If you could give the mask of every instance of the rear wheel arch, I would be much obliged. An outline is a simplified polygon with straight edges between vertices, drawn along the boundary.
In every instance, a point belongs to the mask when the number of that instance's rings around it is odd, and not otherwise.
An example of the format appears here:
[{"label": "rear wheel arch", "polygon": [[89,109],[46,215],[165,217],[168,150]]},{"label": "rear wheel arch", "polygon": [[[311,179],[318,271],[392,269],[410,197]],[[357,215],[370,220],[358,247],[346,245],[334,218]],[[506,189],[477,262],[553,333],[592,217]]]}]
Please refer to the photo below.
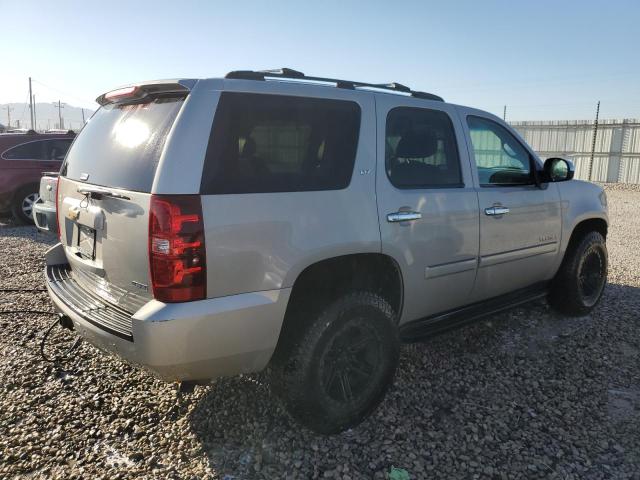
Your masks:
[{"label": "rear wheel arch", "polygon": [[31,182],[20,185],[13,192],[13,199],[16,201],[22,192],[27,190],[28,189],[32,189],[33,192],[39,193],[39,183],[35,182]]},{"label": "rear wheel arch", "polygon": [[288,351],[291,342],[306,329],[308,321],[328,303],[343,295],[356,291],[368,291],[384,298],[392,306],[398,322],[402,311],[404,288],[400,266],[392,257],[379,253],[346,254],[345,255],[323,259],[308,266],[296,277],[288,303],[276,350],[276,354]]}]

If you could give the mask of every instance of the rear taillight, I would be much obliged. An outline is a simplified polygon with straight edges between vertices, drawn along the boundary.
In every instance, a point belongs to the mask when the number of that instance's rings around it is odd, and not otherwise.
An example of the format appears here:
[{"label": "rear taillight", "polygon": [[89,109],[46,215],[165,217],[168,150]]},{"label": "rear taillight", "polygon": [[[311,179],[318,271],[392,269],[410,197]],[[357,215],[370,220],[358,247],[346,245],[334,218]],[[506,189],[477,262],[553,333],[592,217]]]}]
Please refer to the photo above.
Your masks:
[{"label": "rear taillight", "polygon": [[57,226],[57,231],[58,239],[61,240],[60,220],[59,219],[59,207],[58,209],[59,201],[60,190],[59,188],[60,178],[59,175],[56,179],[56,183],[55,204],[55,214]]},{"label": "rear taillight", "polygon": [[151,278],[154,298],[164,302],[183,302],[204,299],[206,295],[206,254],[201,204],[199,195],[151,195],[149,225],[149,251]]}]

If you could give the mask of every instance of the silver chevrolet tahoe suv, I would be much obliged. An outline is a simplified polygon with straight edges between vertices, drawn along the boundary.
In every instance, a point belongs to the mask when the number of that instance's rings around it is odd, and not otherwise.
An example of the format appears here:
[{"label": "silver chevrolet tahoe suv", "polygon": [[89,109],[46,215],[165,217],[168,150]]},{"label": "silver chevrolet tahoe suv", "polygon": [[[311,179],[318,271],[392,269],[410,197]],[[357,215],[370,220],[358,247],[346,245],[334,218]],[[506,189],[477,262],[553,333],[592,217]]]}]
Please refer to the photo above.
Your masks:
[{"label": "silver chevrolet tahoe suv", "polygon": [[607,209],[605,192],[595,184],[573,180],[573,164],[558,157],[542,161],[509,125],[488,112],[446,103],[439,97],[395,84],[382,85],[306,76],[292,69],[273,71],[236,71],[218,79],[186,79],[140,83],[99,96],[100,107],[73,143],[61,169],[56,198],[60,242],[46,253],[46,286],[56,307],[87,341],[169,381],[205,382],[217,377],[267,370],[272,385],[294,417],[317,432],[336,432],[357,424],[376,407],[394,378],[401,342],[419,339],[501,309],[545,296],[560,313],[586,315],[599,301],[607,278]]}]

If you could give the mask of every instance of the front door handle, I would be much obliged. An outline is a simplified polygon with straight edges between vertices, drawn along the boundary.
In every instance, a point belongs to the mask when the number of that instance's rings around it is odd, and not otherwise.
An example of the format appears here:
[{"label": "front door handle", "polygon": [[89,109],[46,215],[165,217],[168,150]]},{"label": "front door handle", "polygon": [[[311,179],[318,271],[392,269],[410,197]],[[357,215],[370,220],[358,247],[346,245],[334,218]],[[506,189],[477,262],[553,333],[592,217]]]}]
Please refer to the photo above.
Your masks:
[{"label": "front door handle", "polygon": [[493,206],[491,207],[485,208],[485,214],[491,216],[503,215],[508,213],[510,212],[509,208],[501,206]]},{"label": "front door handle", "polygon": [[412,211],[396,211],[398,212],[389,213],[387,216],[387,221],[392,223],[397,222],[414,221],[422,218],[422,214],[418,212]]}]

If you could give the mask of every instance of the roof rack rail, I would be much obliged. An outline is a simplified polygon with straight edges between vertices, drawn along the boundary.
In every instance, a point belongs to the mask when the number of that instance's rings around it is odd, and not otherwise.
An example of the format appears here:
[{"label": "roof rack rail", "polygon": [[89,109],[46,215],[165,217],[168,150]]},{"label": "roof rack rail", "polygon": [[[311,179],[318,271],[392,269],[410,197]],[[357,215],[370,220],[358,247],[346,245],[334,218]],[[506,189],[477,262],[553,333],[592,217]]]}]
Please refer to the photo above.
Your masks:
[{"label": "roof rack rail", "polygon": [[442,97],[427,92],[415,91],[404,85],[394,82],[386,84],[376,84],[346,80],[311,76],[307,76],[302,72],[293,69],[285,68],[265,70],[260,71],[244,70],[233,71],[228,73],[224,78],[231,79],[239,79],[264,81],[268,78],[300,80],[305,80],[311,82],[333,83],[338,88],[348,89],[365,88],[369,88],[410,94],[412,96],[416,98],[437,101],[444,101]]},{"label": "roof rack rail", "polygon": [[406,93],[411,93],[411,89],[408,87],[402,84],[395,82],[391,82],[393,83],[385,84],[376,84],[372,85],[373,87],[383,89],[389,89]]}]

